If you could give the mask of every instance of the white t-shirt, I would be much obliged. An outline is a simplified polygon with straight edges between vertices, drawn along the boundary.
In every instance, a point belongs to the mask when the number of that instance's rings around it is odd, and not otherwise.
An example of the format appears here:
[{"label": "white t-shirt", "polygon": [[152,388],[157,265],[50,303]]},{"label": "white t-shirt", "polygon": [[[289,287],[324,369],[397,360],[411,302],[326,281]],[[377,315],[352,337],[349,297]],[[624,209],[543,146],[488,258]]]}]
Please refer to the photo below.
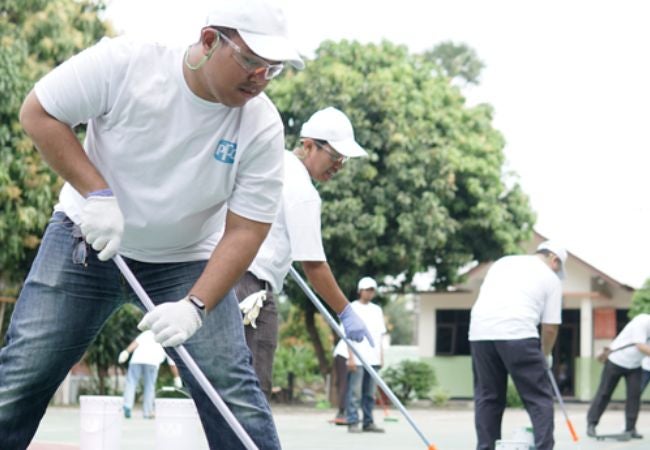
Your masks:
[{"label": "white t-shirt", "polygon": [[[361,342],[355,342],[351,341],[353,347],[357,349],[366,362],[371,365],[379,365],[382,363],[381,358],[383,335],[387,332],[382,309],[377,305],[372,303],[364,304],[358,300],[354,300],[350,305],[363,321],[374,341],[374,347],[370,346],[369,340],[365,339]],[[339,355],[348,358],[349,356],[347,345],[342,338],[338,343],[334,350],[334,356]],[[353,354],[355,364],[360,365],[360,360]]]},{"label": "white t-shirt", "polygon": [[[631,343],[635,343],[647,344],[650,340],[650,314],[639,314],[632,319],[612,342],[609,347],[615,349]],[[634,369],[640,367],[643,359],[647,356],[637,349],[635,345],[622,350],[611,353],[608,358],[613,364],[629,369]]]},{"label": "white t-shirt", "polygon": [[642,360],[641,365],[642,369],[646,371],[650,371],[650,356],[645,356]]},{"label": "white t-shirt", "polygon": [[512,340],[539,337],[537,326],[541,323],[550,324],[561,324],[562,288],[560,278],[536,255],[515,255],[501,258],[495,262],[489,270],[481,287],[478,298],[471,311],[469,334],[469,341],[486,340]]},{"label": "white t-shirt", "polygon": [[[125,219],[125,226],[120,253],[128,257],[147,262],[175,262],[208,259],[217,243],[216,232],[221,228],[225,215],[225,202],[234,213],[252,220],[269,223],[273,221],[280,198],[283,172],[282,152],[284,148],[283,126],[276,108],[263,93],[241,107],[233,108],[201,99],[190,90],[183,76],[183,49],[171,49],[155,44],[134,43],[122,38],[104,38],[96,45],[82,52],[53,70],[35,85],[36,95],[46,111],[59,120],[72,126],[88,121],[84,147],[90,159],[107,181],[117,199]],[[85,201],[67,182],[62,189],[56,209],[63,211],[77,224]]]},{"label": "white t-shirt", "polygon": [[144,364],[158,366],[165,360],[166,354],[162,346],[155,341],[153,332],[150,329],[141,333],[135,340],[138,344],[131,357],[130,364]]},{"label": "white t-shirt", "polygon": [[284,155],[285,173],[281,204],[279,208],[277,217],[249,269],[258,278],[269,282],[275,292],[280,292],[292,261],[327,261],[323,247],[321,232],[321,198],[312,183],[308,172],[303,163],[291,152],[285,151]]}]

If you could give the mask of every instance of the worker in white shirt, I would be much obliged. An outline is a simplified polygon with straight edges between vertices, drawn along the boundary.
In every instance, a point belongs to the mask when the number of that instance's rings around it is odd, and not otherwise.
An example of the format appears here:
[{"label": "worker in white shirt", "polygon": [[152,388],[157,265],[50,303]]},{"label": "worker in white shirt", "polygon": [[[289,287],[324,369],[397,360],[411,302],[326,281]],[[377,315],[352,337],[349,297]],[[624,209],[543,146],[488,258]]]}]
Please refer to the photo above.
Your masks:
[{"label": "worker in white shirt", "polygon": [[[556,340],[561,319],[562,301],[562,290],[561,281],[564,277],[567,250],[550,240],[539,245],[535,254],[506,256],[494,262],[488,271],[476,302],[471,311],[469,337],[474,380],[475,424],[479,450],[493,450],[497,439],[501,439],[501,423],[506,404],[507,378],[511,376],[532,422],[536,450],[550,450],[554,447],[553,395],[547,372],[551,364],[550,353]],[[537,328],[541,322],[541,339]]]}]

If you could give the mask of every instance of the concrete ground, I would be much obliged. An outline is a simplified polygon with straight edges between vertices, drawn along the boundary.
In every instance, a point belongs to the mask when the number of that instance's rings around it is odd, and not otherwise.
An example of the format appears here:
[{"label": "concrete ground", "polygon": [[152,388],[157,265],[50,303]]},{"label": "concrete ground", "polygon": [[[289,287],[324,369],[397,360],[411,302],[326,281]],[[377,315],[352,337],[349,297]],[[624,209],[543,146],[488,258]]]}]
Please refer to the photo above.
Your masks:
[{"label": "concrete ground", "polygon": [[[364,433],[351,435],[344,426],[335,426],[327,422],[335,415],[333,410],[318,410],[311,408],[273,405],[274,415],[284,450],[372,449],[377,450],[427,449],[427,447],[397,410],[389,411],[389,417],[397,418],[396,422],[385,421],[382,410],[375,410],[375,422],[386,429],[386,434]],[[413,409],[409,411],[417,425],[438,450],[471,450],[476,444],[473,426],[473,411],[470,403],[460,403],[447,408]],[[585,436],[585,418],[588,405],[580,404],[569,404],[569,415],[580,437],[579,443],[573,443],[561,413],[556,407],[556,449],[635,450],[650,449],[650,410],[645,407],[639,416],[638,429],[647,438],[625,442],[604,441],[598,442]],[[81,430],[79,409],[50,407],[47,412],[29,450],[79,450]],[[132,419],[122,421],[122,434],[119,448],[123,450],[160,450],[167,447],[182,450],[207,449],[205,442],[190,445],[187,436],[180,445],[167,438],[156,443],[156,420],[144,420],[140,411],[136,410]],[[524,409],[507,409],[503,423],[503,438],[507,438],[519,428],[529,426],[529,421]],[[599,433],[617,432],[623,429],[623,412],[620,405],[613,405],[605,413],[598,428]]]}]

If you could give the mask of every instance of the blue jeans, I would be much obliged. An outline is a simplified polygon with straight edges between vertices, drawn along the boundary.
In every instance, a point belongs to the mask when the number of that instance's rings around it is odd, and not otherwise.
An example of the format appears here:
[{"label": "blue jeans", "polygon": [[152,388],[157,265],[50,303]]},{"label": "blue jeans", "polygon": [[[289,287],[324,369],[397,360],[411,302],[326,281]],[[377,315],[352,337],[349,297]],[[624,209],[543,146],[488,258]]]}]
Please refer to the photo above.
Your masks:
[{"label": "blue jeans", "polygon": [[[86,258],[79,258],[79,237],[72,222],[63,213],[55,213],[46,231],[37,255],[17,301],[6,338],[6,346],[0,350],[0,450],[25,449],[33,437],[50,399],[70,369],[83,355],[112,313],[127,301],[135,302],[136,298],[113,262],[100,262],[89,246]],[[261,390],[251,363],[251,355],[246,345],[240,311],[234,295],[231,291],[208,315],[199,331],[185,343],[185,347],[260,449],[279,449],[280,445],[267,401]],[[126,259],[127,263],[155,304],[177,300],[185,296],[205,267],[206,261],[156,264],[140,262]],[[176,363],[197,407],[211,449],[240,449],[244,447],[173,349],[167,349]]]},{"label": "blue jeans", "polygon": [[[367,427],[374,422],[372,413],[374,406],[376,385],[375,381],[367,371],[360,364],[355,371],[348,371],[347,406],[347,420],[348,424],[355,424],[359,422],[358,410],[360,401],[363,414],[363,427]],[[377,371],[381,366],[372,366]]]},{"label": "blue jeans", "polygon": [[155,389],[159,366],[155,365],[147,364],[130,363],[128,367],[126,383],[123,398],[123,403],[126,408],[132,409],[134,404],[136,389],[141,378],[143,381],[143,414],[145,418],[151,418],[154,414]]}]

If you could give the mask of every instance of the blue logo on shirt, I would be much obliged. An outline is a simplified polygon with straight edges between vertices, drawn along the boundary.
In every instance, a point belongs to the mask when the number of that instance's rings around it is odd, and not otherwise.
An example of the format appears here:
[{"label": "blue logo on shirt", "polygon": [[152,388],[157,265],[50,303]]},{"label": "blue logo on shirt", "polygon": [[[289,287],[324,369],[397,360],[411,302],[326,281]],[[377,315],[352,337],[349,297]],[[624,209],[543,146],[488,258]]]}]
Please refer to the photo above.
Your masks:
[{"label": "blue logo on shirt", "polygon": [[221,139],[218,144],[214,154],[214,158],[218,161],[228,164],[233,164],[235,159],[237,144],[223,139]]}]

